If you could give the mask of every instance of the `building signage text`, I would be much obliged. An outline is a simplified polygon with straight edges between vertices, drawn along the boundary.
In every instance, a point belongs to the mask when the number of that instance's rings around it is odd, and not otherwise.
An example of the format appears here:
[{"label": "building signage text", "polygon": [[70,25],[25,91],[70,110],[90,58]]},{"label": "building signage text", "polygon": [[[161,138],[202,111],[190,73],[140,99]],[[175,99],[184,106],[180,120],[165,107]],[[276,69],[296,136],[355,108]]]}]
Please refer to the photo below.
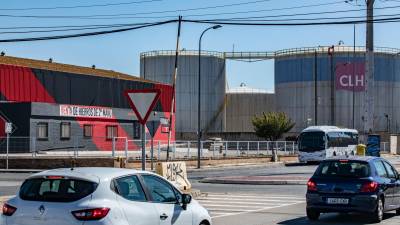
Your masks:
[{"label": "building signage text", "polygon": [[347,90],[351,91],[360,92],[365,90],[365,63],[363,62],[361,63],[337,63],[336,66],[336,89],[339,90]]},{"label": "building signage text", "polygon": [[60,105],[60,116],[71,117],[78,117],[99,118],[112,118],[112,109],[110,108],[99,107],[91,106],[87,106],[67,105]]}]

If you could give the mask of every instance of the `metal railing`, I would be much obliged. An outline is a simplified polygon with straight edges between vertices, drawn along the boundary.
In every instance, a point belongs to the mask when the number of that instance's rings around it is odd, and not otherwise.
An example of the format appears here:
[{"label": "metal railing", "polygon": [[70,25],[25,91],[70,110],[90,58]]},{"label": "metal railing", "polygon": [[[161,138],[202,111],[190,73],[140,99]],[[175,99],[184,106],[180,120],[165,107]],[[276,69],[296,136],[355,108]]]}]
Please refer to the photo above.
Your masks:
[{"label": "metal railing", "polygon": [[[108,139],[104,137],[80,138],[64,140],[43,140],[32,137],[10,137],[9,142],[9,153],[12,155],[23,155],[35,157],[51,156],[84,157],[96,156],[105,157],[120,157],[137,159],[141,159],[142,140],[134,140],[124,137],[116,137],[112,139]],[[296,155],[298,151],[297,143],[290,141],[201,141],[200,154],[202,158],[214,158],[257,157],[273,155],[275,150],[278,155]],[[189,159],[197,159],[198,151],[198,145],[197,141],[174,141],[170,143],[170,160]],[[146,143],[146,157],[150,158],[152,148],[155,160],[166,160],[167,150],[167,141],[163,140],[154,140],[152,147],[149,140]],[[6,139],[0,137],[0,155],[6,154]],[[389,142],[381,142],[381,152],[385,153],[390,152],[390,146]]]},{"label": "metal railing", "polygon": [[[228,59],[272,59],[276,57],[288,56],[293,55],[303,54],[324,53],[328,53],[330,46],[320,46],[316,47],[305,47],[285,49],[280,50],[276,51],[262,51],[228,52],[206,51],[201,51],[201,56],[211,56]],[[141,58],[145,57],[166,56],[175,56],[175,50],[155,50],[141,53]],[[381,47],[375,47],[373,52],[377,53],[399,55],[400,53],[400,49],[395,48]],[[335,53],[342,53],[353,52],[353,46],[335,45],[334,50]],[[198,50],[180,50],[179,53],[180,55],[189,56],[198,56]],[[366,46],[356,46],[354,50],[358,53],[366,53]]]}]

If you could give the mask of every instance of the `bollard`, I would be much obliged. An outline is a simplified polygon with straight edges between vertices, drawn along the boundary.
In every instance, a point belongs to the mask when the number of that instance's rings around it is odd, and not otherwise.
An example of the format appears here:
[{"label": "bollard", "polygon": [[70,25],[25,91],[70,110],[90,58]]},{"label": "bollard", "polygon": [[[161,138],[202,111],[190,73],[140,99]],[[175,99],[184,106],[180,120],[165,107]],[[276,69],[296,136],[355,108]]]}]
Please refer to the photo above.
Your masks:
[{"label": "bollard", "polygon": [[125,159],[127,163],[128,157],[128,138],[126,138],[125,141]]},{"label": "bollard", "polygon": [[190,141],[188,141],[187,144],[187,157],[189,160],[190,156]]},{"label": "bollard", "polygon": [[225,147],[225,157],[227,157],[228,143],[226,140]]}]

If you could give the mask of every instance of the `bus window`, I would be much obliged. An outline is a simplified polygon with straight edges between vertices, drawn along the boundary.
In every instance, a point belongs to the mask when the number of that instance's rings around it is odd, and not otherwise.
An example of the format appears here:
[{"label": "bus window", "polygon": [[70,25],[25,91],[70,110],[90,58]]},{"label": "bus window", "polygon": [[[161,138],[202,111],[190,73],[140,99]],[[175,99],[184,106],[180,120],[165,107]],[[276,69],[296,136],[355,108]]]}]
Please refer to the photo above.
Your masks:
[{"label": "bus window", "polygon": [[311,152],[325,150],[325,133],[323,132],[304,132],[306,133],[302,133],[299,137],[299,151],[307,152]]},{"label": "bus window", "polygon": [[348,145],[345,143],[345,139],[344,135],[340,132],[330,132],[327,134],[328,138],[328,147],[343,147]]}]

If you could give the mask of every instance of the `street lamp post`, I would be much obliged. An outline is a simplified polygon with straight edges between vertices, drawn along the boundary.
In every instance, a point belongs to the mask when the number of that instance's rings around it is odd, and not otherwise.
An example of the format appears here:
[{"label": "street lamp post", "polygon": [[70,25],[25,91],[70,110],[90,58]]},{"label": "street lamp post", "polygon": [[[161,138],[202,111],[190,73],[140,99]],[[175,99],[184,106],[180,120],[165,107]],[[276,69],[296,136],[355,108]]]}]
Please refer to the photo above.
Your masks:
[{"label": "street lamp post", "polygon": [[199,39],[198,59],[198,128],[197,132],[198,146],[197,168],[199,168],[201,167],[200,162],[201,164],[200,156],[201,158],[201,140],[202,136],[201,125],[201,43],[203,35],[209,30],[212,29],[217,29],[223,27],[220,25],[215,25],[213,26],[208,28],[203,31]]}]

